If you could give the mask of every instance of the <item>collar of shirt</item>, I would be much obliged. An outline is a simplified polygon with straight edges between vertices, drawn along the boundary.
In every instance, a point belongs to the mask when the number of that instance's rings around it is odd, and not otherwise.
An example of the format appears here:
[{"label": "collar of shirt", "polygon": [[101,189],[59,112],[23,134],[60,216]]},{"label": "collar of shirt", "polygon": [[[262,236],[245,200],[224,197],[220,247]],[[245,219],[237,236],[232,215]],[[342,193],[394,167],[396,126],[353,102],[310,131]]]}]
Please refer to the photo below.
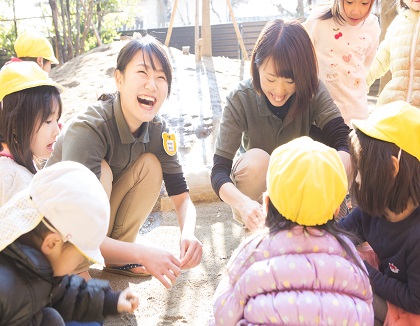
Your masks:
[{"label": "collar of shirt", "polygon": [[147,144],[150,140],[149,133],[149,122],[144,122],[140,128],[138,137],[134,137],[131,133],[122,111],[119,93],[118,92],[113,103],[113,109],[116,122],[121,141],[123,144],[127,144],[132,143],[136,141],[139,141]]}]

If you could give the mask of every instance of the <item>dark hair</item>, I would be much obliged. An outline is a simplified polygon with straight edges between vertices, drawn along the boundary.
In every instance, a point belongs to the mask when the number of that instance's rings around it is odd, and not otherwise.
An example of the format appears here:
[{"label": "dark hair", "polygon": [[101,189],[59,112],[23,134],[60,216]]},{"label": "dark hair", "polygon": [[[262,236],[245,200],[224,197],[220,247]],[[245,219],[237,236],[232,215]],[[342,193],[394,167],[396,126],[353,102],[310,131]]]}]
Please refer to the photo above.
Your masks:
[{"label": "dark hair", "polygon": [[[387,209],[397,214],[401,213],[407,206],[410,197],[415,205],[419,205],[420,201],[420,161],[415,157],[402,150],[399,163],[399,171],[394,178],[394,168],[392,156],[397,157],[400,149],[397,145],[373,138],[356,129],[351,132],[350,137],[350,151],[354,175],[351,188],[351,193],[361,210],[373,216],[383,216]],[[358,172],[360,175],[361,183],[360,185],[355,181]]]},{"label": "dark hair", "polygon": [[409,9],[409,5],[408,7],[407,4],[403,1],[405,0],[400,0],[399,4],[401,9]]},{"label": "dark hair", "polygon": [[294,100],[291,105],[290,114],[293,117],[304,111],[308,110],[309,105],[318,87],[318,69],[316,55],[310,38],[303,26],[297,21],[292,21],[286,22],[280,19],[277,19],[266,24],[259,36],[252,53],[251,62],[251,73],[253,86],[258,93],[262,94],[261,82],[259,73],[259,69],[266,60],[271,58],[276,66],[276,74],[281,77],[291,79],[295,82],[296,91],[294,95]]},{"label": "dark hair", "polygon": [[162,44],[156,39],[150,35],[146,35],[140,39],[134,39],[129,42],[121,49],[117,58],[117,64],[116,69],[123,73],[129,63],[139,50],[143,52],[143,59],[145,55],[147,55],[152,65],[152,67],[155,71],[156,67],[153,58],[154,55],[158,60],[162,66],[164,72],[168,83],[168,97],[171,91],[172,75],[172,68],[168,57],[166,53]]},{"label": "dark hair", "polygon": [[[362,241],[352,233],[349,232],[339,227],[336,222],[334,218],[333,218],[326,223],[327,224],[308,227],[304,226],[303,227],[304,232],[314,236],[318,236],[312,232],[311,233],[311,228],[326,232],[333,236],[351,259],[361,270],[365,269],[364,265],[360,264],[354,253],[351,248],[348,244],[344,239],[347,237],[355,244],[361,243]],[[265,226],[269,229],[269,234],[273,235],[283,230],[288,230],[294,227],[300,225],[296,223],[285,218],[275,207],[268,199],[268,208]]]},{"label": "dark hair", "polygon": [[[45,238],[48,234],[52,233],[42,221],[40,221],[38,225],[35,228],[28,232],[20,236],[16,241],[17,241],[27,246],[40,250],[43,242]],[[47,221],[49,224],[48,220]]]},{"label": "dark hair", "polygon": [[[332,4],[330,9],[325,12],[324,14],[319,17],[319,19],[323,20],[327,20],[328,19],[333,18],[334,22],[339,25],[343,25],[345,22],[345,20],[340,13],[340,1],[345,1],[343,0],[334,0],[333,4]],[[371,0],[369,8],[368,13],[370,13],[375,2],[375,0]]]},{"label": "dark hair", "polygon": [[[37,63],[37,57],[19,57],[20,60],[25,61],[31,61]],[[49,60],[44,58],[42,58],[43,60],[43,65],[45,65],[48,61],[49,63]]]},{"label": "dark hair", "polygon": [[[54,102],[58,102],[59,110],[58,114],[61,118],[62,110],[62,104],[59,92],[55,86],[37,86],[9,94],[4,97],[2,105],[2,110],[0,110],[0,132],[2,140],[8,147],[13,157],[14,161],[28,169],[31,173],[35,174],[36,170],[33,161],[33,155],[30,148],[32,138],[40,128],[45,121],[51,116]],[[0,144],[0,150],[3,148]]]}]

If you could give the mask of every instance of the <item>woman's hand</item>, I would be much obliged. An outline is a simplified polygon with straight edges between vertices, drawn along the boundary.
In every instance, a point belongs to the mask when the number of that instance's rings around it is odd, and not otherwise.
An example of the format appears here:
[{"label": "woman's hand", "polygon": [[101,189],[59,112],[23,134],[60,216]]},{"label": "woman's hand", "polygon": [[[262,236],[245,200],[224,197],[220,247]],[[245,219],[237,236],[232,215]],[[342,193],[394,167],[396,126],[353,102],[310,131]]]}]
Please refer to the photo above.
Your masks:
[{"label": "woman's hand", "polygon": [[181,269],[187,269],[192,268],[196,266],[201,262],[202,256],[202,243],[194,236],[186,237],[182,236],[181,241],[180,251]]},{"label": "woman's hand", "polygon": [[241,214],[242,221],[249,230],[253,231],[263,227],[265,225],[265,221],[266,215],[261,204],[253,200],[248,198],[248,199],[244,204],[237,208],[237,211]]}]

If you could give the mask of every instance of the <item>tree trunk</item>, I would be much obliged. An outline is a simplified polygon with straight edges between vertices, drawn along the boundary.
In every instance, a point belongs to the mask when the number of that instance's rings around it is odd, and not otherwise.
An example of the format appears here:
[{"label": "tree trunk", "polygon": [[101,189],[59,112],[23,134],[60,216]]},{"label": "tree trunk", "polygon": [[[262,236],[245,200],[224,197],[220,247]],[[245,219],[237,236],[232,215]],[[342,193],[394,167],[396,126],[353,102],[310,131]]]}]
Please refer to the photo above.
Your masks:
[{"label": "tree trunk", "polygon": [[[380,38],[380,42],[384,39],[386,32],[387,29],[390,24],[395,17],[397,13],[396,6],[396,1],[394,0],[381,0],[380,22],[381,30]],[[380,80],[379,89],[379,93],[380,93],[391,78],[391,73],[388,71]]]},{"label": "tree trunk", "polygon": [[68,61],[67,54],[67,50],[68,50],[67,46],[67,42],[68,42],[66,26],[67,26],[66,21],[66,8],[64,5],[64,4],[63,0],[60,0],[61,12],[62,25],[63,35],[63,50],[64,48],[63,55],[63,63],[67,62]]},{"label": "tree trunk", "polygon": [[57,58],[60,63],[64,63],[63,60],[63,51],[60,34],[59,32],[58,21],[58,11],[57,4],[55,0],[49,0],[49,4],[51,8],[53,22],[55,34],[55,43]]},{"label": "tree trunk", "polygon": [[72,32],[70,16],[70,0],[66,0],[66,6],[67,24],[68,24],[67,28],[68,36],[68,40],[67,45],[68,43],[67,52],[67,56],[68,60],[70,60],[74,58],[74,51],[72,39]]},{"label": "tree trunk", "polygon": [[89,7],[87,7],[85,1],[81,0],[81,2],[84,8],[85,17],[84,28],[81,41],[80,48],[81,53],[84,53],[84,44],[86,40],[88,32],[89,32],[91,26],[93,11],[93,0],[88,0],[89,4],[88,2]]},{"label": "tree trunk", "polygon": [[[76,29],[75,48],[75,56],[78,56],[80,53],[80,28],[78,28]],[[80,11],[79,9],[81,6],[80,0],[76,0],[76,26],[80,26]]]},{"label": "tree trunk", "polygon": [[203,40],[203,44],[202,55],[204,56],[211,57],[212,55],[212,37],[211,32],[210,11],[210,0],[202,0],[202,18],[201,37]]},{"label": "tree trunk", "polygon": [[298,4],[296,10],[296,18],[299,19],[304,19],[304,1],[302,0],[298,0]]}]

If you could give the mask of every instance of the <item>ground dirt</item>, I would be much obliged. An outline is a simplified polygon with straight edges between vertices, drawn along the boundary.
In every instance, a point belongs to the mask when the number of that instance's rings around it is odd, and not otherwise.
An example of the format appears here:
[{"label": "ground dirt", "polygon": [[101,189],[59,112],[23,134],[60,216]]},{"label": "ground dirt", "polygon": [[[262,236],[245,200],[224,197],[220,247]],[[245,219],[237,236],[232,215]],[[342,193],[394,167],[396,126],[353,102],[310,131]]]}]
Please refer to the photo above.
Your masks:
[{"label": "ground dirt", "polygon": [[[94,265],[90,270],[91,276],[109,280],[114,289],[121,290],[129,286],[141,295],[141,305],[134,315],[126,314],[105,319],[105,326],[130,325],[206,325],[212,310],[212,297],[215,289],[225,271],[227,261],[244,236],[243,228],[232,221],[230,208],[218,199],[211,188],[209,176],[212,163],[214,140],[226,96],[237,84],[241,80],[249,76],[249,62],[218,57],[207,57],[197,62],[193,54],[185,55],[177,49],[169,48],[168,52],[173,68],[173,81],[171,94],[160,112],[178,136],[178,153],[186,174],[191,196],[197,208],[197,222],[196,235],[203,244],[203,258],[201,264],[194,269],[183,271],[175,286],[168,291],[156,278],[135,278],[103,272],[100,266]],[[103,93],[112,93],[116,90],[113,75],[119,50],[126,44],[127,39],[99,47],[52,70],[51,77],[66,88],[62,94],[63,106],[62,122],[66,122],[93,102]],[[164,192],[151,215],[140,232],[140,236],[160,245],[177,255],[179,254],[179,230],[176,217],[170,201]]]}]

